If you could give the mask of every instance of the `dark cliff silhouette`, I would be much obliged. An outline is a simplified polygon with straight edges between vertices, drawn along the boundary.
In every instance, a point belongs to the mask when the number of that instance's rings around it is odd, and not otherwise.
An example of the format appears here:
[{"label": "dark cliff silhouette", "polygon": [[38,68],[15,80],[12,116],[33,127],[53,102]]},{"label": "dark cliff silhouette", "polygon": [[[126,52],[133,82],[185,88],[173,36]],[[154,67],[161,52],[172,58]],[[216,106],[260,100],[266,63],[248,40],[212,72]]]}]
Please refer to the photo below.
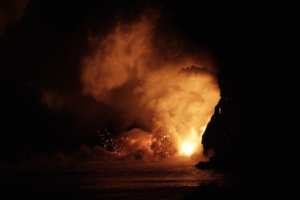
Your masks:
[{"label": "dark cliff silhouette", "polygon": [[[244,179],[246,187],[252,188],[263,188],[265,194],[275,192],[282,194],[293,194],[297,191],[295,183],[298,166],[298,139],[299,127],[298,123],[299,113],[298,75],[299,57],[295,49],[296,33],[295,28],[298,20],[293,14],[293,8],[286,5],[268,5],[264,8],[261,4],[255,8],[246,7],[243,11],[249,15],[243,19],[239,18],[231,19],[236,23],[231,27],[227,26],[220,28],[218,38],[215,42],[211,39],[212,48],[222,68],[219,73],[219,85],[221,92],[221,99],[207,127],[202,140],[205,155],[211,148],[216,154],[207,162],[201,162],[195,165],[201,169],[213,168],[246,174],[251,179]],[[226,18],[218,19],[220,21],[226,22]],[[224,49],[218,46],[222,42]],[[222,36],[225,31],[229,34]],[[256,17],[249,17],[254,13]]]}]

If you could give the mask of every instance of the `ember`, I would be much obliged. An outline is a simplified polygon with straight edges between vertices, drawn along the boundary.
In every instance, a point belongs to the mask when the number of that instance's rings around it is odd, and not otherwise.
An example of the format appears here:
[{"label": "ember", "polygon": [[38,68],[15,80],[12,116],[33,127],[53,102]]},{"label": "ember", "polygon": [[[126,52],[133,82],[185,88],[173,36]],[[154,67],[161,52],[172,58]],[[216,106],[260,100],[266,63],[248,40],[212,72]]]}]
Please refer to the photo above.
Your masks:
[{"label": "ember", "polygon": [[[153,157],[161,159],[170,157],[176,153],[177,153],[173,139],[172,131],[167,129],[168,128],[160,128],[156,130],[154,130],[152,134],[149,134],[149,138],[147,146],[147,152],[141,151],[143,150],[138,150],[134,156],[131,158],[136,159],[142,158],[145,153],[149,154]],[[121,156],[126,156],[130,155],[130,152],[125,148],[123,148],[123,143],[126,142],[130,141],[131,145],[134,145],[137,141],[133,139],[121,137],[116,139],[112,138],[111,134],[106,130],[102,131],[97,131],[99,132],[100,142],[100,146],[113,153],[115,153]]]}]

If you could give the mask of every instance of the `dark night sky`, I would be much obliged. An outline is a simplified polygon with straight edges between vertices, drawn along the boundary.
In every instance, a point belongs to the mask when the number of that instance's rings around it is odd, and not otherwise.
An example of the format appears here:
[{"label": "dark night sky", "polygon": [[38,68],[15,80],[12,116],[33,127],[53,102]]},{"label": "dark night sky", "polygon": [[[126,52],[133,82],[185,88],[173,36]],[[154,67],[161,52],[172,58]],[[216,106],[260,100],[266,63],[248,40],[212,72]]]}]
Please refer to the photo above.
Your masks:
[{"label": "dark night sky", "polygon": [[[79,0],[75,1],[38,1],[30,0],[22,17],[15,17],[15,7],[6,1],[0,4],[6,11],[0,19],[3,31],[0,41],[1,89],[1,123],[0,127],[1,141],[0,158],[4,160],[20,160],[26,152],[43,153],[63,149],[70,152],[84,142],[95,146],[94,137],[95,130],[105,125],[95,125],[97,120],[97,113],[90,117],[81,116],[79,125],[74,125],[74,116],[85,115],[85,111],[79,110],[71,114],[63,109],[60,113],[50,112],[40,101],[40,89],[57,89],[74,94],[81,89],[79,78],[81,58],[89,51],[87,37],[87,30],[105,35],[112,27],[116,23],[113,17],[117,14],[124,20],[133,21],[147,6],[162,7],[162,20],[165,24],[165,30],[173,30],[175,34],[185,37],[192,43],[209,50],[214,56],[220,67],[219,80],[221,95],[230,96],[235,99],[236,107],[245,113],[241,116],[245,130],[244,134],[256,134],[258,143],[269,144],[274,148],[278,145],[285,150],[283,154],[293,152],[295,144],[296,112],[298,94],[296,85],[298,66],[295,58],[297,54],[296,45],[298,34],[298,10],[296,6],[288,3],[265,3],[243,2],[235,3],[229,2],[215,3],[208,1],[162,1],[154,3],[134,1],[111,1],[107,3],[100,1]],[[83,103],[89,110],[94,110],[94,103],[92,99],[86,98]],[[286,146],[280,145],[281,140],[288,142]],[[112,122],[103,120],[108,126]],[[79,134],[83,132],[88,134]]]}]

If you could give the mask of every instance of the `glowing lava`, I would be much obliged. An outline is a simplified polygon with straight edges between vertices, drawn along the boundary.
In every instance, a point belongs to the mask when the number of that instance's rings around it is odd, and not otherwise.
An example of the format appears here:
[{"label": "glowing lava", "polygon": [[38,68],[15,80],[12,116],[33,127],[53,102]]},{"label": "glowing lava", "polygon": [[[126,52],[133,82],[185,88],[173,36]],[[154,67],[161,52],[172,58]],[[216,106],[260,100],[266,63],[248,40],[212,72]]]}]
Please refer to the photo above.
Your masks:
[{"label": "glowing lava", "polygon": [[180,153],[183,154],[187,155],[191,155],[194,151],[194,150],[193,146],[189,143],[184,143],[181,148],[182,149]]},{"label": "glowing lava", "polygon": [[200,150],[196,148],[201,144],[202,136],[206,127],[202,128],[202,133],[200,134],[193,128],[195,127],[193,127],[188,137],[181,143],[181,147],[180,154],[185,154],[183,155],[189,156],[196,152],[194,151]]}]

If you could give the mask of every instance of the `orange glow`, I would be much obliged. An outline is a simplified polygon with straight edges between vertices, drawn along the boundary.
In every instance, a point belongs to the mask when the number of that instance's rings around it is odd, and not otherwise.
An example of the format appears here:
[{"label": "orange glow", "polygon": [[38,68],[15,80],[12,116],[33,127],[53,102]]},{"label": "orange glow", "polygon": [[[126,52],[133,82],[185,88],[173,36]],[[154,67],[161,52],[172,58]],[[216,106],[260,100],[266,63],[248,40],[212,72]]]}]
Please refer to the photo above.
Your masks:
[{"label": "orange glow", "polygon": [[183,142],[182,142],[180,154],[191,155],[193,152],[194,154],[195,149],[200,143],[200,138],[194,128],[192,128],[191,132]]},{"label": "orange glow", "polygon": [[180,153],[183,154],[184,153],[186,155],[190,155],[194,152],[194,148],[192,144],[188,143],[184,143],[181,147],[181,149],[182,149]]},{"label": "orange glow", "polygon": [[217,77],[213,70],[213,63],[207,53],[202,53],[198,55],[191,54],[179,45],[183,43],[177,39],[173,38],[168,44],[164,41],[168,41],[166,37],[155,33],[155,21],[159,15],[150,17],[147,14],[138,21],[130,24],[125,24],[119,23],[112,32],[105,37],[90,37],[89,39],[91,46],[95,47],[95,51],[90,55],[83,58],[83,68],[81,78],[83,86],[82,91],[84,95],[89,95],[98,101],[105,103],[124,114],[124,122],[123,126],[127,127],[134,122],[141,125],[147,130],[157,130],[164,126],[172,136],[172,138],[179,154],[191,156],[194,153],[198,153],[202,151],[201,139],[204,129],[209,121],[214,109],[220,98],[220,91],[218,86]]},{"label": "orange glow", "polygon": [[181,142],[181,147],[180,154],[185,154],[183,155],[189,156],[193,154],[196,150],[197,147],[200,146],[202,138],[203,133],[206,127],[202,129],[200,136],[197,131],[193,128],[191,129],[190,133],[185,140]]}]

